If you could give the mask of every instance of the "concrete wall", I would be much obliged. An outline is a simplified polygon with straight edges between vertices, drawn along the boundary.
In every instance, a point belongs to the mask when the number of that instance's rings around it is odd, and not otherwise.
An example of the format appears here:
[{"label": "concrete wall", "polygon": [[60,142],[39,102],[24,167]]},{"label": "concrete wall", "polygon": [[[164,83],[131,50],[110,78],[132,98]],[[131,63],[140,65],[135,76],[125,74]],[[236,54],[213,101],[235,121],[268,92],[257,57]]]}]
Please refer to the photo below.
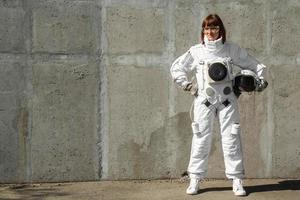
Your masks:
[{"label": "concrete wall", "polygon": [[101,38],[101,6],[92,1],[58,1],[18,0],[6,1],[0,0],[0,41],[1,97],[0,112],[1,116],[0,178],[0,182],[29,182],[99,180],[101,175],[101,149],[99,133],[101,114],[98,110],[100,92],[99,88],[100,84]]},{"label": "concrete wall", "polygon": [[[228,32],[228,39],[239,44],[268,66],[269,87],[264,93],[252,95],[243,95],[239,100],[242,119],[243,133],[242,137],[247,178],[275,177],[300,178],[299,112],[300,60],[300,26],[298,22],[300,2],[293,0],[262,1],[230,0],[223,1],[195,0],[81,0],[64,1],[58,0],[0,0],[0,128],[0,182],[36,182],[129,179],[175,178],[185,171],[188,163],[192,133],[190,128],[189,109],[193,98],[176,88],[170,78],[169,69],[173,60],[198,41],[201,21],[209,13],[218,13],[223,20]],[[225,177],[218,125],[216,121],[213,142],[209,165],[209,177],[220,178]]]}]

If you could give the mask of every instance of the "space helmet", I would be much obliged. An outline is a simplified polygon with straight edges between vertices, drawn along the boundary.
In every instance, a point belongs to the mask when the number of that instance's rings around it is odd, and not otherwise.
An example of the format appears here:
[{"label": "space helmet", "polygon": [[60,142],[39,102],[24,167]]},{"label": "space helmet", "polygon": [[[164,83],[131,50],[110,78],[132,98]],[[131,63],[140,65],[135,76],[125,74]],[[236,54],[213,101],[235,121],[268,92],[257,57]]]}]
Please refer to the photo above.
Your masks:
[{"label": "space helmet", "polygon": [[234,78],[234,82],[233,84],[234,90],[241,92],[252,92],[256,90],[258,83],[259,79],[257,75],[253,72],[249,70],[242,70],[237,74],[236,74]]}]

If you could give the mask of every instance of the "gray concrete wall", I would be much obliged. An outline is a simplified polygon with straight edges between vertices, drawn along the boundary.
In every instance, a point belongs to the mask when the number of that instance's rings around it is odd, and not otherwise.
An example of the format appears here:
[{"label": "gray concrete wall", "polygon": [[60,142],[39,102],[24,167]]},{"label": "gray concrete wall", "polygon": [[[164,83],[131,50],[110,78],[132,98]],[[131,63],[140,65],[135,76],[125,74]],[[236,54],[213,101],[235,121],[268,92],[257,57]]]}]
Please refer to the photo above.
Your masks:
[{"label": "gray concrete wall", "polygon": [[[169,74],[170,65],[175,58],[186,51],[190,46],[198,42],[201,21],[208,13],[218,13],[223,20],[228,32],[228,39],[239,44],[268,66],[268,75],[269,87],[264,93],[252,95],[244,95],[239,99],[243,130],[242,137],[247,178],[270,178],[275,177],[300,178],[299,96],[300,54],[300,26],[298,22],[300,2],[293,0],[257,1],[235,0],[218,1],[172,0],[75,0],[70,1],[50,0],[0,0],[0,128],[0,182],[39,182],[129,179],[175,178],[185,171],[188,163],[192,133],[190,128],[189,109],[193,98],[174,86]],[[221,178],[225,177],[218,125],[216,121],[213,142],[209,165],[208,177]]]},{"label": "gray concrete wall", "polygon": [[0,113],[1,132],[0,161],[0,182],[29,182],[99,180],[101,176],[101,149],[99,131],[101,115],[99,111],[100,82],[101,40],[101,6],[95,1],[56,1],[20,0],[4,1],[0,0],[0,20],[1,24],[0,35],[1,102]]}]

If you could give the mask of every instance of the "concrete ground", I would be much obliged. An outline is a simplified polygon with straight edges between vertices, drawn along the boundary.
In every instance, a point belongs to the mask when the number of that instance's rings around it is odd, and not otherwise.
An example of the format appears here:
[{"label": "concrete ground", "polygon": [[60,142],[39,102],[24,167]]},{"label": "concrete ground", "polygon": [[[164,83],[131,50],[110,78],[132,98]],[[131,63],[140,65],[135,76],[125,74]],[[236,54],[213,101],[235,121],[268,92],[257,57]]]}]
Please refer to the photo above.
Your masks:
[{"label": "concrete ground", "polygon": [[66,200],[76,199],[89,200],[154,200],[158,199],[165,200],[184,200],[195,199],[216,200],[220,199],[224,200],[239,199],[264,200],[268,199],[277,200],[300,200],[300,180],[274,179],[248,179],[244,181],[245,188],[248,194],[246,197],[234,197],[231,188],[231,181],[225,180],[206,180],[201,183],[201,188],[198,195],[189,196],[184,193],[188,182],[183,180],[168,180],[134,181],[110,181],[88,182],[55,183],[35,184],[22,184],[18,185],[14,184],[6,185],[0,185],[0,200],[51,200],[53,199]]}]

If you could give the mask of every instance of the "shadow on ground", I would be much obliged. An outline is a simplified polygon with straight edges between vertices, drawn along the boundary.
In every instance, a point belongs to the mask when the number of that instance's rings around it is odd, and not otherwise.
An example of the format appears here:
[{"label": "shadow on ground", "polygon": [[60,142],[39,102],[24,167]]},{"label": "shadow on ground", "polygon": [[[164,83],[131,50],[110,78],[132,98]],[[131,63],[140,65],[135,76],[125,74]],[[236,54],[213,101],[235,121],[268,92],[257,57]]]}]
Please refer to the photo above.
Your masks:
[{"label": "shadow on ground", "polygon": [[[8,191],[9,193],[6,197],[0,197],[0,200],[38,200],[43,199],[47,197],[59,197],[64,196],[71,195],[71,194],[60,191],[60,190],[57,185],[55,188],[51,188],[47,187],[48,188],[43,188],[43,186],[37,186],[37,187],[30,185],[17,185],[15,186],[11,186]],[[14,197],[9,197],[11,196],[9,194],[10,194]]]},{"label": "shadow on ground", "polygon": [[262,185],[250,186],[244,188],[247,190],[248,194],[252,193],[261,192],[275,191],[290,190],[300,190],[300,180],[284,180],[286,181],[281,181],[277,183],[279,184],[270,184]]},{"label": "shadow on ground", "polygon": [[[286,181],[281,181],[276,184],[269,184],[250,186],[246,186],[244,187],[248,195],[252,194],[250,193],[267,192],[277,191],[290,190],[300,190],[300,180],[284,180]],[[232,187],[217,187],[213,188],[207,188],[201,189],[200,188],[199,193],[202,193],[214,191],[219,191],[232,190]]]}]

